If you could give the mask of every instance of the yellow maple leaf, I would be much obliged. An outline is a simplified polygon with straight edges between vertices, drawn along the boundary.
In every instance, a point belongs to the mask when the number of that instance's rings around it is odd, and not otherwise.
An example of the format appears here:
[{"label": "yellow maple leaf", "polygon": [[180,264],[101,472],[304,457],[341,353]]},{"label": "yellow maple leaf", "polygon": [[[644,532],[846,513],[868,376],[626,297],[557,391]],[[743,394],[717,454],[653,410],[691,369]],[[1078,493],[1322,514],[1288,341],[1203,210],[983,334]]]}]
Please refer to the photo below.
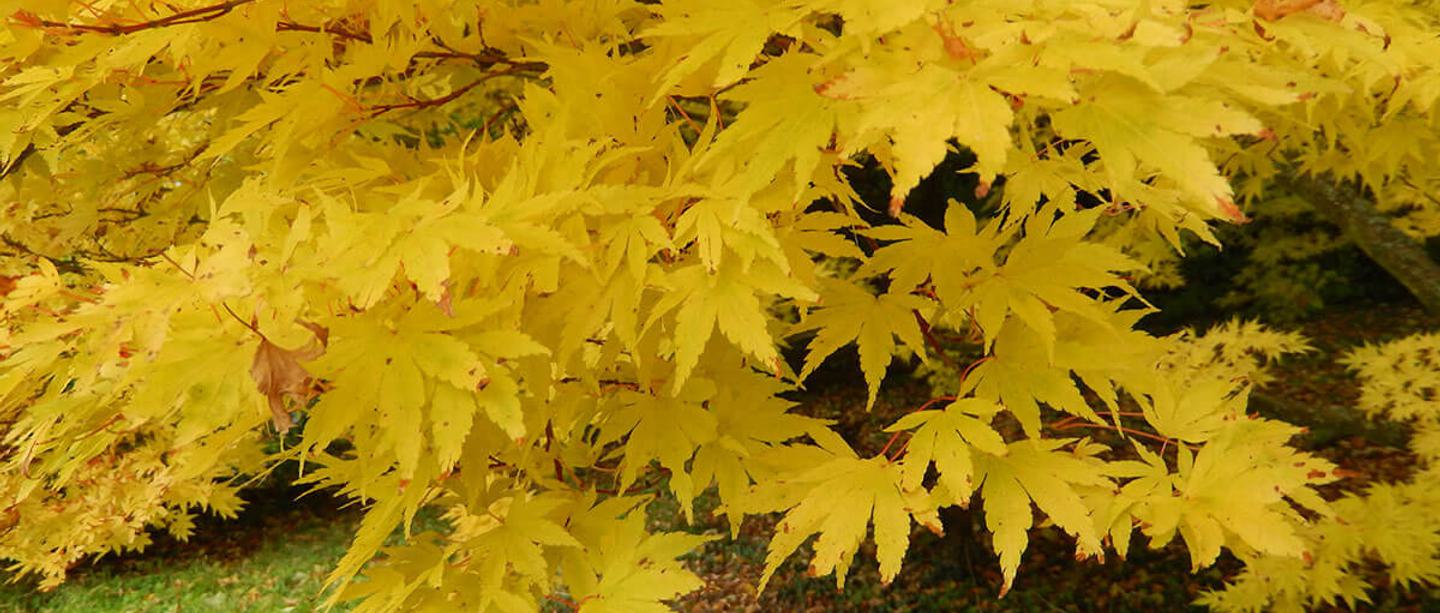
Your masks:
[{"label": "yellow maple leaf", "polygon": [[675,64],[660,77],[655,97],[666,95],[683,80],[713,63],[714,75],[710,80],[716,87],[730,84],[744,76],[770,34],[791,29],[802,14],[791,8],[778,3],[745,0],[736,2],[716,3],[699,0],[686,0],[681,2],[667,2],[657,10],[664,18],[642,33],[646,40],[661,43],[673,39],[686,50]]},{"label": "yellow maple leaf", "polygon": [[981,489],[987,526],[994,534],[994,548],[999,555],[1004,581],[1001,591],[1002,596],[1009,591],[1028,541],[1027,533],[1033,524],[1031,501],[1063,530],[1078,539],[1077,550],[1078,555],[1099,555],[1101,551],[1099,536],[1089,509],[1077,491],[1078,487],[1114,488],[1101,464],[1081,454],[1055,451],[1073,439],[1030,439],[1009,444],[1009,454],[1002,456],[985,454],[977,457],[977,468],[983,479]]},{"label": "yellow maple leaf", "polygon": [[812,300],[816,297],[811,290],[794,282],[773,266],[760,261],[744,271],[739,264],[726,261],[712,274],[704,265],[693,265],[672,273],[669,279],[670,293],[655,307],[646,329],[660,317],[675,310],[675,374],[672,385],[677,392],[695,367],[706,344],[717,327],[726,338],[765,367],[778,370],[779,356],[767,328],[765,307],[760,297],[777,294],[801,300]]},{"label": "yellow maple leaf", "polygon": [[899,337],[906,347],[924,360],[925,354],[924,342],[916,316],[917,311],[928,310],[929,304],[922,298],[907,294],[886,293],[877,297],[851,283],[835,280],[824,280],[821,291],[822,306],[810,313],[802,323],[792,330],[792,334],[812,330],[820,331],[810,343],[800,378],[808,377],[832,352],[851,342],[857,342],[861,366],[868,388],[867,409],[873,405],[895,348],[894,337]]},{"label": "yellow maple leaf", "polygon": [[650,534],[646,529],[645,512],[633,511],[622,520],[613,523],[591,555],[598,578],[592,588],[574,594],[579,604],[577,611],[581,613],[620,613],[643,612],[663,613],[672,610],[663,602],[703,587],[703,581],[686,568],[678,558],[715,537],[680,533]]},{"label": "yellow maple leaf", "polygon": [[[841,150],[847,153],[874,147],[885,138],[893,160],[895,176],[891,192],[892,203],[900,201],[945,158],[949,150],[947,141],[953,138],[976,153],[977,161],[972,169],[987,186],[1003,170],[1014,143],[1009,131],[1013,120],[1013,112],[1008,101],[984,82],[970,74],[939,64],[926,64],[918,70],[904,70],[888,62],[877,65],[862,65],[824,87],[824,96],[850,101],[859,111],[841,115],[841,132],[852,135]],[[914,62],[908,57],[892,61],[896,64]],[[942,45],[943,41],[937,36],[932,44]],[[914,104],[923,97],[925,104]]]},{"label": "yellow maple leaf", "polygon": [[1261,553],[1297,557],[1303,553],[1304,545],[1296,531],[1304,520],[1287,502],[1287,498],[1322,511],[1326,505],[1310,488],[1336,479],[1333,463],[1286,447],[1283,443],[1301,431],[1290,424],[1260,419],[1233,420],[1196,452],[1180,446],[1178,468],[1173,481],[1173,496],[1169,487],[1157,488],[1142,504],[1136,514],[1144,523],[1143,532],[1152,538],[1152,547],[1166,543],[1178,530],[1191,552],[1192,566],[1197,569],[1214,562],[1222,547],[1235,540]]},{"label": "yellow maple leaf", "polygon": [[1095,78],[1084,91],[1086,102],[1055,113],[1052,117],[1056,132],[1067,138],[1085,139],[1094,144],[1108,174],[1115,183],[1128,184],[1134,180],[1141,164],[1156,170],[1186,191],[1194,209],[1210,217],[1227,217],[1239,221],[1233,202],[1233,190],[1200,140],[1204,137],[1260,132],[1261,124],[1247,113],[1219,102],[1173,95],[1163,96],[1135,79],[1112,75]]},{"label": "yellow maple leaf", "polygon": [[914,430],[907,445],[902,466],[902,488],[907,491],[919,488],[929,466],[933,462],[938,473],[939,481],[956,500],[968,500],[974,491],[972,447],[993,455],[1002,456],[1009,452],[1002,437],[985,421],[1001,409],[993,403],[985,400],[966,398],[950,403],[945,409],[917,411],[902,418],[887,428],[886,431]]},{"label": "yellow maple leaf", "polygon": [[810,572],[816,575],[836,573],[837,586],[842,587],[853,557],[867,533],[867,527],[873,523],[881,580],[888,584],[898,572],[909,542],[910,516],[900,485],[901,477],[900,468],[883,457],[860,459],[851,453],[832,455],[830,459],[796,476],[793,481],[794,486],[806,489],[807,493],[794,508],[790,509],[777,527],[766,557],[766,566],[758,588],[762,592],[777,568],[811,535],[819,533]]},{"label": "yellow maple leaf", "polygon": [[976,396],[998,403],[1013,414],[1030,437],[1038,437],[1041,425],[1040,402],[1097,423],[1101,420],[1082,395],[1068,368],[1050,365],[1043,338],[1028,327],[1007,321],[996,339],[992,356],[974,369],[961,386],[961,395],[973,391]]}]

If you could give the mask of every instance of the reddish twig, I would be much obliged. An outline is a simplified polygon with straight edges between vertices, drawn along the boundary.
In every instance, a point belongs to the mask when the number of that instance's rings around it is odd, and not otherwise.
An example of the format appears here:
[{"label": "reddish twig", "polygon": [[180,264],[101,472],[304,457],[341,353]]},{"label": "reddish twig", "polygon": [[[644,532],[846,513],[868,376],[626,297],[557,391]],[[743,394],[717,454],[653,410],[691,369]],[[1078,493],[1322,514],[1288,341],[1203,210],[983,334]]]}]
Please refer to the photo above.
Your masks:
[{"label": "reddish twig", "polygon": [[[27,10],[16,11],[11,17],[12,21],[25,26],[84,33],[104,34],[113,36],[126,35],[145,30],[212,21],[229,13],[238,7],[256,0],[227,0],[227,1],[177,12],[160,18],[134,23],[93,24],[66,22],[44,19]],[[441,45],[442,51],[419,51],[411,57],[418,59],[465,59],[487,68],[501,63],[525,70],[542,71],[549,67],[543,62],[509,60],[503,53],[490,49],[474,53],[466,53]],[[303,32],[324,34],[355,42],[374,43],[369,33],[351,31],[339,26],[325,25],[309,25],[286,20],[277,22],[275,27],[278,32]]]},{"label": "reddish twig", "polygon": [[613,495],[631,495],[644,492],[659,485],[659,482],[650,482],[646,483],[633,485],[622,492],[620,490],[612,488],[595,488],[593,491],[600,494]]},{"label": "reddish twig", "polygon": [[895,431],[882,448],[877,455],[887,455],[890,448],[904,431]]},{"label": "reddish twig", "polygon": [[267,337],[260,331],[256,325],[243,319],[226,303],[222,301],[219,305],[233,318],[243,326],[252,331],[263,340],[268,341]]},{"label": "reddish twig", "polygon": [[481,132],[488,138],[490,134],[490,130],[493,123],[497,121],[502,115],[515,111],[519,108],[514,102],[510,102],[503,105],[495,112],[488,117],[482,125]]},{"label": "reddish twig", "polygon": [[909,443],[913,440],[913,436],[907,438],[903,444],[898,448],[892,456],[887,456],[887,460],[892,463],[899,460],[904,454],[908,448]]},{"label": "reddish twig", "polygon": [[957,371],[961,369],[957,363],[945,352],[943,347],[933,334],[931,330],[931,325],[917,309],[912,309],[912,312],[926,341],[938,356],[948,365]]},{"label": "reddish twig", "polygon": [[673,96],[667,96],[666,99],[669,104],[697,134],[698,137],[703,131],[700,127],[678,103]]},{"label": "reddish twig", "polygon": [[579,606],[579,604],[570,599],[549,594],[547,594],[543,597],[550,601],[565,607],[572,611],[577,610]]},{"label": "reddish twig", "polygon": [[[957,399],[953,396],[946,395],[932,398],[928,400],[919,407],[906,413],[906,415],[926,410],[938,403],[945,402],[951,402]],[[886,455],[890,448],[904,431],[896,431],[890,438],[877,455]]]},{"label": "reddish twig", "polygon": [[956,396],[947,395],[943,396],[935,397],[928,400],[918,408],[911,412],[917,412],[929,409],[931,407],[942,402],[952,402],[956,400]]},{"label": "reddish twig", "polygon": [[1068,416],[1050,425],[1053,429],[1064,429],[1075,423],[1079,423],[1079,418],[1075,416]]},{"label": "reddish twig", "polygon": [[[488,49],[473,53],[466,53],[451,48],[438,41],[434,41],[443,51],[419,51],[410,56],[415,59],[462,59],[471,61],[484,68],[502,64],[525,70],[540,72],[548,68],[547,64],[540,62],[511,60],[498,50]],[[372,37],[367,33],[350,31],[338,26],[319,26],[303,24],[291,21],[281,21],[276,24],[276,31],[304,32],[330,35],[347,40],[369,44],[373,43]]]},{"label": "reddish twig", "polygon": [[373,43],[372,38],[366,33],[352,32],[336,26],[315,26],[302,24],[290,21],[281,21],[276,23],[276,31],[280,32],[291,31],[326,34],[335,36],[343,39],[366,43]]},{"label": "reddish twig", "polygon": [[[266,336],[259,330],[257,326],[243,319],[226,303],[221,301],[220,306],[233,318],[243,326],[255,333],[263,340],[268,340]],[[156,255],[170,264],[192,281],[196,280],[194,273],[185,269],[177,262],[166,253],[162,252]],[[215,305],[211,305],[212,311]]]},{"label": "reddish twig", "polygon": [[959,384],[963,385],[966,380],[973,371],[976,368],[981,364],[990,360],[995,356],[991,356],[984,356],[970,363],[959,375]]},{"label": "reddish twig", "polygon": [[172,164],[160,166],[150,161],[144,162],[138,167],[125,172],[121,178],[128,179],[144,174],[153,175],[157,177],[163,177],[188,165],[206,148],[208,142],[195,148],[180,161]]}]

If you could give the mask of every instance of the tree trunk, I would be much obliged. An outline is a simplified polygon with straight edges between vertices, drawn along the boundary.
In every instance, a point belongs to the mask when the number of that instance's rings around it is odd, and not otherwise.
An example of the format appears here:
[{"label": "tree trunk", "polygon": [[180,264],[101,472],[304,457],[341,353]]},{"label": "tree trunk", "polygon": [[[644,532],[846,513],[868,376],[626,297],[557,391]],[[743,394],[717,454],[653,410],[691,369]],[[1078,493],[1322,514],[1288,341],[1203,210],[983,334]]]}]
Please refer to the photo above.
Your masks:
[{"label": "tree trunk", "polygon": [[1338,184],[1329,176],[1302,176],[1287,174],[1278,178],[1278,183],[1309,202],[1324,217],[1338,226],[1347,237],[1405,287],[1431,313],[1440,314],[1440,264],[1430,258],[1423,244],[1395,227],[1388,216],[1381,211],[1356,187],[1346,184]]}]

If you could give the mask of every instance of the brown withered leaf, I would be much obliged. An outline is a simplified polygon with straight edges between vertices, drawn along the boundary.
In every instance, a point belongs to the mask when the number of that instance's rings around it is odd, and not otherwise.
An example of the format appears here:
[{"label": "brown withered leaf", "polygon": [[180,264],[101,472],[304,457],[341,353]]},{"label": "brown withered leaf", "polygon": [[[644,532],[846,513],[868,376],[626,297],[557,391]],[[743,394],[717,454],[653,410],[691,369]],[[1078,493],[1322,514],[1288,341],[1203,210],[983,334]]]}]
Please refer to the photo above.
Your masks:
[{"label": "brown withered leaf", "polygon": [[261,393],[266,396],[272,413],[272,419],[278,431],[285,432],[293,425],[293,421],[285,407],[284,400],[285,395],[300,396],[308,384],[310,377],[299,362],[294,351],[284,349],[263,338],[252,362],[251,373]]},{"label": "brown withered leaf", "polygon": [[313,346],[307,347],[307,352],[313,352],[313,355],[309,355],[303,359],[313,359],[323,353],[323,348],[328,346],[328,329],[316,323],[305,321],[298,321],[297,323],[309,330],[314,334],[320,346],[318,349]]},{"label": "brown withered leaf", "polygon": [[302,402],[308,400],[312,377],[301,365],[301,361],[314,359],[320,355],[328,343],[328,328],[308,322],[299,322],[316,335],[316,341],[302,348],[293,350],[285,349],[262,337],[260,344],[257,348],[251,369],[251,374],[260,392],[265,395],[272,413],[272,419],[277,431],[284,433],[294,424],[285,404],[285,397],[288,396]]}]

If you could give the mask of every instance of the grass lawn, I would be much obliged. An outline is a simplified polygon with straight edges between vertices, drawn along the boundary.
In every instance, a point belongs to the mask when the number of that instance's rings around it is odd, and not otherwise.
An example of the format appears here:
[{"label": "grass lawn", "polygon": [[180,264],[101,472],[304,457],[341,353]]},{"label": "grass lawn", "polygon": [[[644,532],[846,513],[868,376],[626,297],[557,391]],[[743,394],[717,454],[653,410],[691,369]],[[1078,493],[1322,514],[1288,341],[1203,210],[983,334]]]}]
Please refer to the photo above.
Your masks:
[{"label": "grass lawn", "polygon": [[236,521],[223,522],[211,519],[197,520],[197,530],[189,543],[179,543],[162,535],[142,554],[106,558],[93,565],[78,568],[67,582],[50,593],[35,592],[30,581],[0,586],[0,612],[94,613],[105,612],[295,612],[316,610],[321,599],[318,593],[331,567],[347,547],[360,515],[326,508],[328,501],[289,503],[287,497],[270,490],[260,490],[255,501]]}]

